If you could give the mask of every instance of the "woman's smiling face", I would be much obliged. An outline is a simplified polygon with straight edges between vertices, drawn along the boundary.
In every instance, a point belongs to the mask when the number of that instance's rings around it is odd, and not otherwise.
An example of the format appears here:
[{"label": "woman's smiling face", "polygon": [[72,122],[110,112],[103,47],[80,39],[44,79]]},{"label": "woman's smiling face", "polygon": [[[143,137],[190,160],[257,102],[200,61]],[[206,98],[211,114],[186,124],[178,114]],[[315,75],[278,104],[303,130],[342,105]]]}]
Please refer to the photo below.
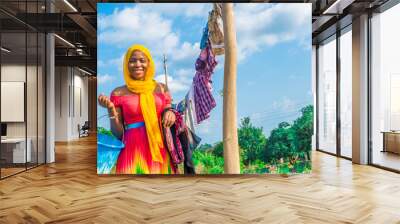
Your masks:
[{"label": "woman's smiling face", "polygon": [[138,50],[134,50],[129,60],[128,65],[128,69],[130,74],[133,79],[138,80],[144,80],[147,69],[149,64],[149,60],[148,59],[143,52],[142,52]]}]

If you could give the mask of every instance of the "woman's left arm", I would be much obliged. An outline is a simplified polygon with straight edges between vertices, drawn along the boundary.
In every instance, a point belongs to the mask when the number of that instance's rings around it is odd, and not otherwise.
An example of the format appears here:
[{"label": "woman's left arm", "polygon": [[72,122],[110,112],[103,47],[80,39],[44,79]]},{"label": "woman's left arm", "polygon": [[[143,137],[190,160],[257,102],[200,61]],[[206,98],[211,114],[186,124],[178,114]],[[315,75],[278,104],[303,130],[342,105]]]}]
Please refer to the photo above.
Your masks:
[{"label": "woman's left arm", "polygon": [[[164,127],[170,127],[175,123],[176,119],[175,113],[169,110],[164,113],[163,122]],[[167,87],[163,84],[161,84],[161,90],[169,99],[167,103],[165,105],[164,109],[171,108],[171,99],[169,91]]]}]

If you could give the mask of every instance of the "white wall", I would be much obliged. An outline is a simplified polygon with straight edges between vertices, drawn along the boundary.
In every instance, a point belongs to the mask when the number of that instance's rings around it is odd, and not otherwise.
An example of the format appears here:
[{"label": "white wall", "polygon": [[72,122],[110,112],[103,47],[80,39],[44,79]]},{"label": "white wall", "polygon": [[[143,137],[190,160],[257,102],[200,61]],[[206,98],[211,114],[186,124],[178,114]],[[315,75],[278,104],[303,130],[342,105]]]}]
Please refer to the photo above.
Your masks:
[{"label": "white wall", "polygon": [[[26,89],[27,93],[26,102],[26,110],[27,120],[24,122],[5,122],[7,125],[7,138],[25,138],[25,134],[29,140],[30,138],[29,145],[30,144],[32,159],[31,161],[35,162],[38,157],[40,163],[44,163],[44,114],[43,116],[44,102],[43,77],[42,68],[28,65],[26,68],[24,64],[3,64],[1,67],[1,81],[23,82],[27,83]],[[1,110],[6,110],[9,108],[1,108]],[[25,113],[25,105],[22,112]],[[37,151],[38,149],[39,156],[37,156]],[[28,80],[25,82],[26,76]]]},{"label": "white wall", "polygon": [[77,76],[76,74],[77,70],[75,70],[74,81],[73,86],[74,84],[74,90],[73,94],[75,94],[76,95],[72,96],[74,100],[74,104],[72,120],[72,126],[71,135],[76,138],[79,134],[77,128],[78,124],[83,125],[85,121],[88,121],[88,78],[80,75],[83,74],[79,72]]},{"label": "white wall", "polygon": [[69,98],[68,93],[69,77],[67,76],[68,72],[68,67],[56,67],[55,70],[55,141],[68,141],[68,125],[67,121],[68,121],[67,117],[69,116],[68,111],[68,102]]},{"label": "white wall", "polygon": [[[12,65],[2,65],[1,68],[1,81],[18,81],[25,82],[25,76],[26,72],[25,69],[25,64],[23,65],[14,64]],[[7,137],[25,137],[25,123],[23,122],[7,122]],[[28,66],[28,70],[31,69]],[[2,110],[6,108],[1,108]]]},{"label": "white wall", "polygon": [[[55,125],[56,123],[55,141],[70,141],[79,138],[78,128],[78,124],[83,125],[88,119],[88,78],[82,75],[85,75],[75,68],[69,67],[56,67],[55,98]],[[80,111],[80,105],[81,107],[81,114]]]},{"label": "white wall", "polygon": [[[1,81],[12,81],[25,82],[26,69],[25,65],[11,64],[6,64],[1,66]],[[27,69],[28,74],[28,78],[27,99],[27,107],[30,108],[35,108],[34,112],[36,112],[37,99],[36,98],[36,79],[35,79],[31,77],[31,74],[35,74],[35,78],[36,78],[36,66],[29,66],[28,64]],[[7,133],[8,137],[25,137],[25,122],[7,122]],[[28,130],[31,126],[35,131],[36,127],[37,113],[29,113],[32,112],[28,109],[27,118],[29,122],[34,122],[34,124],[28,124]],[[36,130],[34,134],[36,135]],[[41,105],[37,105],[40,107]],[[29,129],[28,132],[29,135]]]}]

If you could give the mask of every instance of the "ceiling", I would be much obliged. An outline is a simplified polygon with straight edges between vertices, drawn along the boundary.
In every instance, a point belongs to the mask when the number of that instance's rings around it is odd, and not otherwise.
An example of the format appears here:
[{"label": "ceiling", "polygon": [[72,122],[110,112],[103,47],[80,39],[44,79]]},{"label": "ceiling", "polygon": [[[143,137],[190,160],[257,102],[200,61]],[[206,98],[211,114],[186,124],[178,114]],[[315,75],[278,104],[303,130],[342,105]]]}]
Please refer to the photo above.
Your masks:
[{"label": "ceiling", "polygon": [[313,3],[312,20],[312,30],[313,44],[316,44],[327,38],[333,34],[339,29],[341,29],[351,24],[353,17],[356,17],[363,13],[374,12],[378,8],[391,0],[309,0],[308,2]]},{"label": "ceiling", "polygon": [[[97,73],[96,68],[97,46],[96,34],[97,24],[96,0],[47,0],[47,5],[45,0],[0,0],[0,19],[2,34],[2,46],[5,46],[12,51],[7,55],[8,60],[16,59],[26,55],[30,58],[36,55],[37,47],[32,43],[25,44],[25,31],[28,31],[27,42],[31,41],[33,35],[28,34],[31,32],[36,33],[51,32],[57,34],[55,41],[55,60],[56,66],[62,66],[66,65],[73,66],[77,66],[93,74]],[[25,53],[25,45],[27,47]]]},{"label": "ceiling", "polygon": [[[96,2],[124,2],[126,1],[108,0],[47,0],[47,6],[45,0],[0,0],[0,16],[1,28],[4,33],[9,33],[4,37],[3,46],[5,42],[15,42],[7,47],[21,50],[25,45],[25,39],[23,38],[25,31],[53,32],[62,38],[55,38],[56,52],[56,65],[71,65],[78,66],[91,72],[96,75],[97,39],[96,40],[97,18]],[[345,26],[351,23],[352,17],[362,13],[376,8],[391,0],[267,0],[265,1],[255,0],[251,2],[288,3],[312,3],[312,35],[314,44],[319,43],[320,41],[336,32],[338,25]],[[28,44],[28,55],[34,51],[35,44]],[[134,2],[155,2],[146,0]],[[192,2],[203,2],[199,0],[192,0]],[[69,44],[62,40],[67,40]]]}]

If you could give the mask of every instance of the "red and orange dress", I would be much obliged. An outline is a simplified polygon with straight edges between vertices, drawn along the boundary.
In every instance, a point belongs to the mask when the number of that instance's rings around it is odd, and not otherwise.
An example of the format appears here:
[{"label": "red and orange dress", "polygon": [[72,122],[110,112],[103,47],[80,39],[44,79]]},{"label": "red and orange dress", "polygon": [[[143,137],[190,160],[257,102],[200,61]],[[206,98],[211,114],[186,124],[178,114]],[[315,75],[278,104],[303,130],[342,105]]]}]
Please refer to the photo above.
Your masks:
[{"label": "red and orange dress", "polygon": [[[120,152],[115,168],[115,174],[174,174],[178,172],[171,161],[169,153],[165,147],[160,147],[160,153],[163,159],[163,162],[153,161],[150,149],[143,116],[140,105],[140,98],[138,94],[132,94],[123,96],[111,95],[110,99],[114,104],[117,107],[121,108],[125,129],[122,140],[126,147]],[[161,123],[161,114],[165,107],[171,103],[171,96],[167,93],[153,93],[156,105],[157,115],[161,131],[162,130]]]}]

